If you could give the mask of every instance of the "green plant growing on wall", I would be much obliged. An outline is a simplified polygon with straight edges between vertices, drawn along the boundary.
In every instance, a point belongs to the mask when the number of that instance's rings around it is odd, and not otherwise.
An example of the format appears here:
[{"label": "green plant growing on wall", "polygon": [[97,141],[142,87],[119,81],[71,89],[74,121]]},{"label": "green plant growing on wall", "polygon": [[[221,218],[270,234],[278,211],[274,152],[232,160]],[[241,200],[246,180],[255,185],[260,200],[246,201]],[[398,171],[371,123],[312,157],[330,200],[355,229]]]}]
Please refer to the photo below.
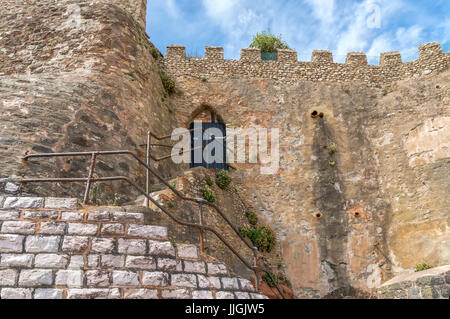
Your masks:
[{"label": "green plant growing on wall", "polygon": [[232,180],[228,173],[224,170],[222,170],[216,173],[216,183],[218,187],[222,189],[226,189],[228,187]]},{"label": "green plant growing on wall", "polygon": [[266,226],[261,226],[254,229],[246,230],[241,228],[241,233],[243,237],[246,237],[250,239],[255,247],[262,252],[271,252],[275,246],[276,240],[273,230]]},{"label": "green plant growing on wall", "polygon": [[259,48],[262,53],[272,53],[277,52],[277,49],[289,49],[289,47],[286,43],[281,40],[281,35],[277,36],[271,33],[270,28],[268,30],[258,33],[254,36],[251,44],[250,45],[251,48]]},{"label": "green plant growing on wall", "polygon": [[336,144],[333,143],[327,146],[327,150],[329,155],[332,156],[336,153],[337,148]]},{"label": "green plant growing on wall", "polygon": [[176,92],[176,89],[174,81],[164,72],[162,71],[160,72],[160,76],[165,92],[170,95]]},{"label": "green plant growing on wall", "polygon": [[213,181],[210,176],[206,176],[205,180],[207,185],[211,187],[212,185],[213,187]]},{"label": "green plant growing on wall", "polygon": [[207,78],[203,77],[201,79],[202,82],[207,82]]},{"label": "green plant growing on wall", "polygon": [[336,164],[336,162],[334,161],[329,161],[329,165],[332,167],[334,167]]},{"label": "green plant growing on wall", "polygon": [[256,226],[258,222],[258,218],[256,214],[257,213],[255,213],[251,211],[246,211],[245,214],[248,220],[251,225]]},{"label": "green plant growing on wall", "polygon": [[100,194],[100,187],[98,184],[94,184],[90,189],[89,194],[89,203],[92,205],[96,206],[100,206],[101,205]]},{"label": "green plant growing on wall", "polygon": [[207,188],[206,188],[202,190],[203,196],[203,198],[207,201],[211,203],[214,203],[216,200],[214,193],[211,189]]},{"label": "green plant growing on wall", "polygon": [[173,202],[169,201],[167,204],[168,207],[170,208],[174,208],[175,206]]},{"label": "green plant growing on wall", "polygon": [[419,264],[415,266],[415,272],[418,272],[426,270],[433,268],[434,267],[429,265],[426,263],[422,263],[424,264]]},{"label": "green plant growing on wall", "polygon": [[[269,287],[274,288],[275,286],[275,283],[277,284],[279,284],[279,280],[278,276],[277,276],[271,272],[270,271],[270,276],[268,273],[264,273],[264,275],[262,277],[263,280]],[[274,284],[274,280],[275,282]]]},{"label": "green plant growing on wall", "polygon": [[152,55],[154,59],[158,59],[160,56],[159,52],[155,47],[151,47],[149,50],[150,54]]}]

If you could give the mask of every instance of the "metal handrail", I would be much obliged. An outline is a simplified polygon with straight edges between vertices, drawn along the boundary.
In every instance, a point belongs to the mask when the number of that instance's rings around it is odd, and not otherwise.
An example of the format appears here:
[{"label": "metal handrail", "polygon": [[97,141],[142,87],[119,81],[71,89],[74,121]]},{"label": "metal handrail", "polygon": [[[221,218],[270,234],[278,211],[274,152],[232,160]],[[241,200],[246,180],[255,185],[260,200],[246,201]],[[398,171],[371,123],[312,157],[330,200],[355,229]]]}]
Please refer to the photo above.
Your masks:
[{"label": "metal handrail", "polygon": [[[165,180],[152,168],[143,161],[133,152],[126,150],[119,151],[105,151],[83,152],[53,153],[48,153],[28,154],[22,159],[25,161],[32,158],[57,157],[91,156],[91,160],[88,178],[58,178],[36,179],[21,179],[20,183],[56,182],[86,182],[86,188],[85,192],[84,203],[87,203],[87,196],[92,182],[101,182],[122,180],[127,182],[146,197],[150,201],[178,224],[199,229],[201,231],[209,231],[213,233],[241,260],[247,268],[255,272],[257,289],[259,289],[259,282],[258,271],[268,274],[281,296],[285,299],[284,295],[270,272],[257,266],[258,254],[257,248],[250,245],[246,239],[240,234],[239,230],[235,227],[221,210],[215,205],[203,199],[197,198],[192,198],[185,196],[177,190]],[[219,213],[219,214],[233,230],[241,240],[253,251],[254,257],[254,265],[252,266],[215,230],[210,227],[186,222],[179,220],[171,214],[151,197],[149,193],[140,188],[137,184],[127,177],[123,176],[96,178],[92,177],[95,166],[96,157],[102,155],[128,155],[134,158],[150,172],[173,192],[177,196],[183,200],[197,203],[201,207],[204,205],[211,207]]]}]

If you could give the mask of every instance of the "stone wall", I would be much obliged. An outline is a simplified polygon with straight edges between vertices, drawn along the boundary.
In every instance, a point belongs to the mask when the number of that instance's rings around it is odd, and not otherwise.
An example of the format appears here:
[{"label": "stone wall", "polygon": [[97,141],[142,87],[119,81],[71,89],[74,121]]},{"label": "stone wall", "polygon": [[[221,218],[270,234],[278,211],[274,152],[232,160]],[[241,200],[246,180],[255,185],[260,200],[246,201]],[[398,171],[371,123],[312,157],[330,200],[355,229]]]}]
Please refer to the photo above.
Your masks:
[{"label": "stone wall", "polygon": [[345,64],[334,63],[332,52],[320,50],[313,51],[311,62],[298,62],[297,52],[292,50],[278,50],[278,61],[262,61],[260,49],[253,48],[242,49],[240,60],[224,60],[223,48],[217,47],[205,47],[205,59],[197,58],[187,58],[185,46],[168,46],[166,55],[162,63],[163,68],[172,76],[178,78],[186,77],[201,78],[223,78],[228,79],[237,78],[270,79],[284,83],[295,83],[301,81],[328,82],[346,82],[355,81],[371,86],[378,86],[391,83],[397,80],[408,78],[416,78],[437,73],[448,68],[450,61],[450,53],[443,53],[439,43],[434,42],[419,46],[419,60],[403,63],[399,52],[381,53],[379,66],[369,65],[365,54],[358,52],[348,53]]},{"label": "stone wall", "polygon": [[[58,1],[44,0],[31,3],[9,0],[1,5],[0,26],[0,109],[0,178],[6,177],[17,178],[21,176],[87,177],[88,158],[71,158],[24,162],[20,160],[26,153],[128,149],[141,155],[145,152],[146,135],[149,128],[157,135],[171,134],[173,119],[169,105],[163,102],[165,93],[160,78],[158,63],[150,52],[153,46],[148,40],[144,30],[132,15],[107,1],[67,0]],[[100,157],[95,171],[100,176],[125,175],[134,178],[141,186],[144,181],[144,170],[136,165],[136,161],[123,157]],[[83,185],[53,187],[47,185],[34,185],[30,191],[43,195],[61,196],[65,195],[82,196]],[[115,193],[123,194],[121,201],[131,200],[132,191],[116,182],[112,187],[102,187],[102,201],[112,203]],[[157,164],[162,175],[173,176],[175,168],[167,161]],[[143,1],[119,1],[135,7]],[[154,154],[158,156],[167,154],[159,149]]]},{"label": "stone wall", "polygon": [[[344,83],[300,81],[291,84],[264,78],[255,79],[237,75],[229,78],[213,77],[203,81],[195,76],[174,76],[179,94],[170,98],[179,126],[187,126],[201,110],[212,110],[231,128],[263,127],[280,129],[280,169],[275,175],[261,175],[259,164],[232,164],[238,169],[232,171],[233,182],[238,183],[251,194],[249,198],[257,208],[260,219],[273,228],[276,232],[285,271],[293,285],[296,296],[305,298],[354,296],[367,297],[378,287],[398,273],[412,268],[423,261],[437,266],[450,264],[449,253],[450,233],[448,225],[449,181],[448,125],[450,94],[450,72],[445,70],[424,77],[393,82],[387,87],[370,87],[358,81]],[[331,167],[327,147],[334,143],[337,151],[333,156],[336,165]],[[311,113],[315,110],[324,113],[324,119],[311,119]]]},{"label": "stone wall", "polygon": [[378,291],[378,297],[381,299],[450,299],[450,266],[448,265],[420,272],[405,274],[394,278],[383,284]]},{"label": "stone wall", "polygon": [[111,207],[78,208],[77,199],[63,198],[16,197],[0,198],[0,295],[2,299],[90,299],[94,298],[117,299],[191,299],[260,299],[266,297],[256,292],[252,283],[248,280],[231,275],[227,267],[208,256],[200,254],[197,245],[177,244],[168,240],[169,235],[166,227],[145,224],[144,214]]}]

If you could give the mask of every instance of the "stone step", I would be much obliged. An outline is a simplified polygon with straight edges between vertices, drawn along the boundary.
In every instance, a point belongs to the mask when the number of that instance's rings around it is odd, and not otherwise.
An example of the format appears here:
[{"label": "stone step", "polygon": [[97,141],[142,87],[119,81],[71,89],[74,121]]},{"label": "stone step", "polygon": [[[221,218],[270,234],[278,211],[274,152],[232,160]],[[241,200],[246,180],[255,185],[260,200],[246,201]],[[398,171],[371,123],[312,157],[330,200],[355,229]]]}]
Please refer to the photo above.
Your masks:
[{"label": "stone step", "polygon": [[6,299],[28,298],[41,299],[86,299],[94,298],[109,299],[154,298],[231,299],[258,299],[266,297],[257,293],[249,280],[233,276],[224,264],[213,262],[211,257],[203,256],[196,245],[170,242],[168,238],[168,231],[166,227],[145,224],[144,213],[124,210],[118,207],[87,207],[79,209],[75,199],[28,197],[7,197],[1,202],[0,215],[0,297]]}]

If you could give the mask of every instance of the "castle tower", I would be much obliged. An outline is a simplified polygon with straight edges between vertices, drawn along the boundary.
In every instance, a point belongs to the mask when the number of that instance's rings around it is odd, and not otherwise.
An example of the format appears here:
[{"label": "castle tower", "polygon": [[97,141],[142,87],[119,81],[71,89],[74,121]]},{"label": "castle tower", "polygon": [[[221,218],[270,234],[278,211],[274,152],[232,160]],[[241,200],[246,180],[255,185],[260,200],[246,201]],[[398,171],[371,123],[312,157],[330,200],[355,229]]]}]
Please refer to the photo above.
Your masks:
[{"label": "castle tower", "polygon": [[133,16],[136,20],[142,27],[145,31],[146,25],[146,18],[147,4],[147,0],[110,0],[111,2],[126,11],[132,14]]}]

